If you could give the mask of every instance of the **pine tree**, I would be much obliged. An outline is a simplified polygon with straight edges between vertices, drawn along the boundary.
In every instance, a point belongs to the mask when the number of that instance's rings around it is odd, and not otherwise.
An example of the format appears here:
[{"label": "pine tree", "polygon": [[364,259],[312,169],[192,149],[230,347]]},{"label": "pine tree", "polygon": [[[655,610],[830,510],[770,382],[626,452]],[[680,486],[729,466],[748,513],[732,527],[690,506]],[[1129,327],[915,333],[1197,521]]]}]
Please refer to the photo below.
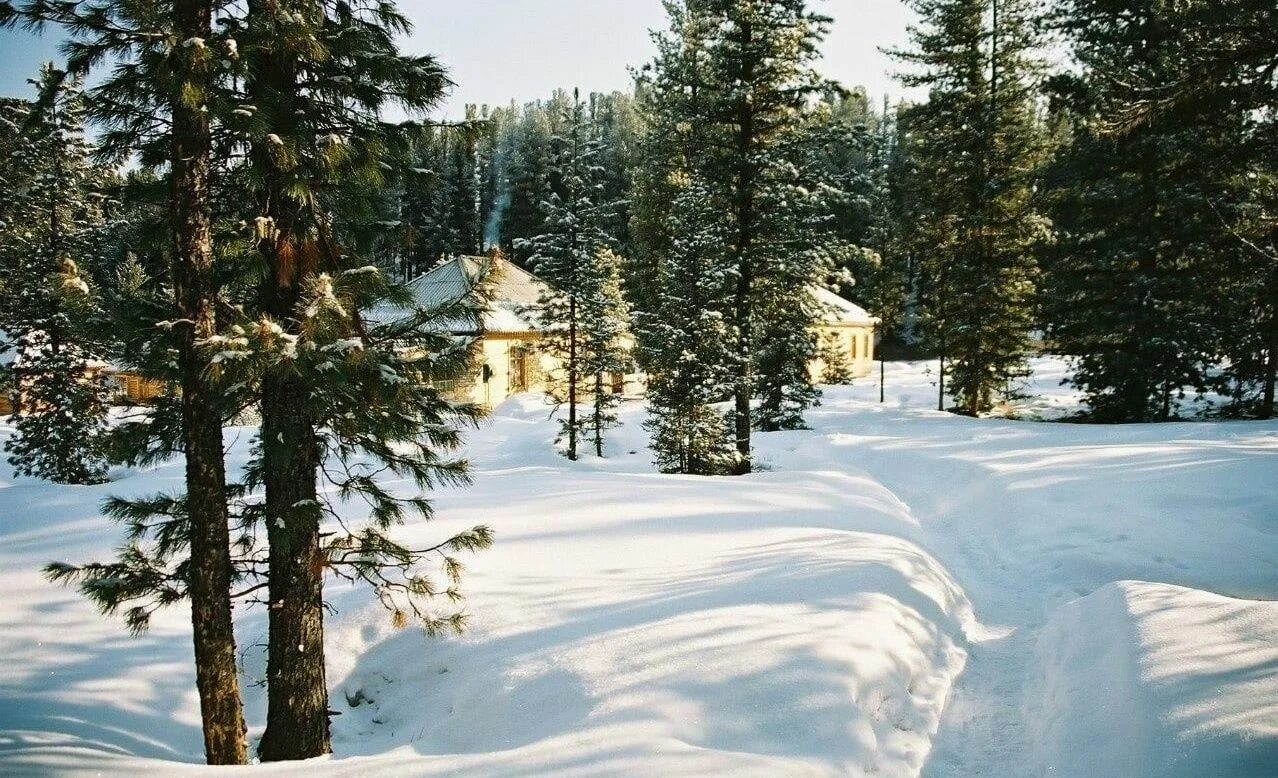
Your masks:
[{"label": "pine tree", "polygon": [[500,248],[517,266],[529,268],[532,245],[528,242],[543,232],[548,217],[544,210],[547,189],[551,186],[550,172],[554,152],[552,144],[561,129],[555,126],[560,116],[569,108],[561,92],[547,104],[536,103],[525,106],[519,118],[510,125],[504,164],[504,188],[499,197],[499,230]]},{"label": "pine tree", "polygon": [[[1194,290],[1203,302],[1213,338],[1221,345],[1214,357],[1223,360],[1214,387],[1233,398],[1229,413],[1272,417],[1278,373],[1278,212],[1273,182],[1278,165],[1278,88],[1273,77],[1278,45],[1272,30],[1278,22],[1278,8],[1266,0],[1231,0],[1219,3],[1102,3],[1080,0],[1064,4],[1054,17],[1089,67],[1087,85],[1097,115],[1091,121],[1093,134],[1117,138],[1128,135],[1165,138],[1167,164],[1182,167],[1166,196],[1187,205],[1189,223],[1200,237],[1183,251],[1204,256],[1205,274],[1194,277]],[[1202,150],[1188,148],[1196,140],[1210,146],[1213,169],[1197,169],[1192,162],[1206,157]],[[1213,230],[1223,234],[1203,242]]]},{"label": "pine tree", "polygon": [[648,417],[643,426],[651,433],[655,463],[662,472],[715,476],[733,472],[738,464],[727,421],[718,405],[732,397],[731,353],[734,341],[726,313],[731,310],[735,283],[725,261],[726,229],[713,215],[713,201],[707,186],[686,174],[670,176],[667,183],[677,192],[670,203],[665,230],[671,236],[670,249],[655,264],[651,308],[636,313],[636,327],[640,348],[640,359],[650,372],[647,391]]},{"label": "pine tree", "polygon": [[[416,116],[437,105],[448,81],[433,57],[400,55],[394,38],[410,26],[392,4],[335,2],[295,7],[249,4],[241,21],[229,25],[237,40],[237,80],[228,83],[228,129],[247,149],[246,164],[235,172],[263,279],[252,306],[253,319],[239,323],[249,340],[248,354],[226,362],[230,367],[257,367],[238,383],[260,386],[261,435],[248,486],[264,486],[264,503],[253,515],[265,530],[269,551],[265,583],[270,603],[267,727],[258,752],[265,761],[306,758],[330,751],[323,636],[324,579],[327,572],[372,584],[398,624],[416,617],[429,632],[464,626],[462,614],[440,617],[418,604],[439,594],[455,599],[462,565],[450,555],[443,560],[450,586],[442,590],[418,572],[420,562],[434,554],[486,547],[490,533],[481,526],[427,549],[409,549],[393,541],[387,531],[411,512],[429,519],[432,506],[424,495],[402,497],[388,492],[358,461],[373,461],[422,489],[465,480],[465,464],[440,455],[458,445],[460,427],[473,422],[480,409],[446,402],[427,380],[455,377],[471,354],[438,329],[437,311],[374,327],[363,314],[371,308],[408,296],[368,263],[377,240],[388,228],[380,220],[383,186],[406,166],[419,125],[387,123],[380,116],[392,106]],[[337,515],[316,485],[320,478],[330,481],[341,500],[361,499],[372,508],[363,526],[344,519],[332,534],[321,529],[325,517]]]},{"label": "pine tree", "polygon": [[[684,169],[702,184],[715,212],[728,223],[726,269],[734,275],[735,290],[728,320],[737,341],[730,358],[734,379],[732,423],[740,473],[751,471],[750,442],[756,396],[763,402],[759,425],[767,429],[799,426],[803,410],[816,399],[805,368],[815,349],[810,331],[814,313],[809,285],[826,281],[836,243],[815,216],[824,210],[819,204],[825,182],[815,172],[813,149],[822,139],[805,118],[805,108],[826,86],[811,67],[830,19],[810,12],[801,0],[748,1],[712,0],[705,2],[669,3],[670,31],[658,37],[659,56],[645,71],[639,88],[650,91],[651,132],[673,136],[672,162],[655,165],[655,175],[644,177],[645,186],[664,187],[662,174]],[[660,227],[660,207],[640,218]],[[651,246],[660,245],[650,234],[642,238]]]},{"label": "pine tree", "polygon": [[852,370],[846,358],[846,344],[838,337],[831,334],[820,339],[816,356],[821,360],[823,367],[819,380],[824,384],[835,385],[849,385],[853,383],[854,377]]},{"label": "pine tree", "polygon": [[[72,34],[65,47],[70,74],[81,75],[105,60],[113,63],[108,78],[90,94],[89,117],[100,125],[100,154],[120,160],[132,155],[143,168],[169,167],[168,212],[172,255],[171,296],[176,315],[170,318],[181,392],[179,412],[164,431],[169,443],[159,448],[159,453],[185,452],[187,491],[179,518],[191,550],[183,578],[192,608],[197,686],[200,694],[206,757],[213,764],[244,763],[247,759],[244,725],[235,664],[235,647],[231,616],[229,527],[221,432],[222,409],[200,343],[217,333],[216,296],[211,238],[211,88],[222,59],[211,50],[213,3],[205,0],[176,0],[170,5],[141,7],[123,2],[0,4],[0,24],[61,25]],[[123,579],[94,577],[98,568],[55,565],[48,572],[55,580],[81,580],[81,589],[110,612],[126,602]],[[152,578],[151,583],[167,599],[168,585]]]},{"label": "pine tree", "polygon": [[903,350],[913,340],[909,325],[914,303],[914,218],[913,209],[918,201],[913,192],[918,178],[900,120],[902,108],[892,109],[885,101],[871,145],[868,164],[871,192],[869,196],[871,213],[867,243],[871,247],[873,259],[866,268],[855,294],[880,321],[877,331],[879,342],[876,351],[879,361],[879,401],[884,403],[886,388],[886,359],[891,349]]},{"label": "pine tree", "polygon": [[480,254],[483,228],[476,203],[477,191],[479,124],[476,119],[457,126],[433,127],[414,150],[413,175],[403,190],[399,217],[404,229],[403,277],[411,279],[431,269],[446,257]]},{"label": "pine tree", "polygon": [[583,268],[587,278],[581,299],[582,337],[582,373],[592,379],[589,400],[588,436],[592,439],[597,457],[604,457],[604,431],[617,424],[617,417],[613,410],[621,398],[608,379],[628,372],[629,358],[623,346],[623,339],[629,332],[629,312],[621,288],[621,258],[606,248],[597,252],[593,261]]},{"label": "pine tree", "polygon": [[95,264],[106,226],[103,191],[107,176],[89,161],[90,149],[83,132],[84,105],[78,80],[64,78],[48,64],[37,83],[40,94],[39,104],[27,107],[11,106],[12,128],[18,134],[8,158],[1,161],[9,188],[0,238],[0,326],[17,344],[18,354],[11,377],[15,433],[5,444],[16,473],[72,484],[98,483],[105,479],[104,440],[108,394],[101,374],[103,366],[101,345],[90,339],[88,321],[95,316],[95,302],[81,265]]},{"label": "pine tree", "polygon": [[[611,289],[618,271],[611,249],[614,242],[604,229],[617,204],[606,200],[598,160],[600,145],[587,121],[586,107],[574,91],[574,100],[563,117],[564,134],[555,136],[546,197],[541,207],[546,216],[541,235],[515,245],[528,251],[528,261],[550,288],[537,305],[546,330],[545,346],[562,366],[556,379],[560,384],[567,417],[561,422],[561,434],[569,460],[578,459],[578,441],[587,425],[594,424],[597,451],[602,449],[602,431],[607,415],[602,391],[603,371],[595,368],[616,364],[615,347],[603,342],[625,316],[618,289]],[[594,392],[593,423],[579,412],[587,392]]]},{"label": "pine tree", "polygon": [[1034,58],[1035,36],[1030,3],[1016,0],[920,0],[912,4],[924,23],[911,31],[914,49],[896,54],[919,69],[903,79],[907,85],[929,87],[929,100],[914,113],[911,129],[919,138],[913,152],[921,174],[923,206],[917,230],[931,249],[921,260],[927,274],[922,322],[933,345],[940,351],[944,381],[964,412],[975,415],[991,408],[997,396],[1013,394],[1014,381],[1025,376],[1028,335],[1035,314],[1036,245],[1047,237],[1047,221],[1037,212],[1033,183],[1045,151],[1032,90],[1040,67]]},{"label": "pine tree", "polygon": [[[1227,283],[1237,254],[1221,219],[1237,199],[1229,194],[1229,174],[1216,165],[1217,156],[1241,130],[1238,114],[1223,96],[1120,132],[1105,118],[1120,111],[1124,89],[1116,85],[1129,78],[1167,81],[1178,70],[1169,52],[1177,48],[1179,35],[1156,4],[1139,2],[1101,6],[1078,3],[1060,10],[1083,71],[1079,76],[1055,78],[1053,92],[1068,141],[1053,163],[1048,181],[1058,239],[1049,253],[1045,310],[1049,335],[1062,351],[1075,357],[1073,383],[1085,392],[1091,418],[1102,421],[1149,421],[1173,418],[1185,393],[1206,391],[1235,311]],[[1200,110],[1214,114],[1211,130],[1192,121]]]}]

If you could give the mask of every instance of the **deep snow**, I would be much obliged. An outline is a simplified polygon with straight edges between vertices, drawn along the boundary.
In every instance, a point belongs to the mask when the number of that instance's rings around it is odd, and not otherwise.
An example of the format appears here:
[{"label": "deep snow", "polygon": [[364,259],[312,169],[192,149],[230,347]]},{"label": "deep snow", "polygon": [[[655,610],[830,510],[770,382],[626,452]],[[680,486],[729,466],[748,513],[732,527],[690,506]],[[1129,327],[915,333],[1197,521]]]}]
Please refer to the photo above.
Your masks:
[{"label": "deep snow", "polygon": [[[880,405],[874,380],[829,390],[808,431],[758,435],[759,474],[732,480],[656,475],[644,447],[641,403],[627,404],[608,459],[571,463],[553,453],[546,407],[526,396],[503,406],[468,445],[476,485],[437,494],[438,523],[405,527],[405,537],[428,539],[483,521],[497,531],[496,547],[471,559],[465,584],[473,628],[461,639],[429,640],[413,629],[395,632],[367,592],[332,584],[328,647],[336,755],[314,763],[251,768],[256,773],[517,775],[688,773],[906,775],[1249,775],[1278,762],[1278,607],[1265,601],[1278,597],[1278,423],[1186,423],[1107,427],[959,417],[937,412],[929,365],[889,365],[887,403]],[[0,473],[0,774],[203,772],[186,612],[174,609],[137,640],[75,595],[45,583],[37,572],[46,561],[101,558],[120,538],[95,510],[104,495],[180,488],[180,467],[169,465],[97,487],[61,488]],[[263,613],[251,609],[237,616],[251,735],[263,724]],[[1058,361],[1037,361],[1036,398],[1017,408],[1022,415],[1055,416],[1075,406]],[[251,431],[228,430],[232,464],[242,462]]]}]

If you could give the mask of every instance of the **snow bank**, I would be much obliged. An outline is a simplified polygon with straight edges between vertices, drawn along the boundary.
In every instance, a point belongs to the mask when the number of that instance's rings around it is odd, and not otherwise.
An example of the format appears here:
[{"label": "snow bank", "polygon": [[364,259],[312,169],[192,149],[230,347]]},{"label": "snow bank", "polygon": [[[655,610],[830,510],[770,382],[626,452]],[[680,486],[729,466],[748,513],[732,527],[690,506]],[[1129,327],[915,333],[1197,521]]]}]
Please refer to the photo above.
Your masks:
[{"label": "snow bank", "polygon": [[[607,457],[570,462],[554,452],[555,423],[540,398],[513,397],[467,441],[475,486],[433,493],[438,521],[405,526],[400,539],[417,548],[480,522],[494,526],[495,547],[469,559],[464,585],[473,630],[461,639],[429,640],[417,630],[395,631],[368,591],[332,582],[325,595],[336,611],[326,617],[335,755],[315,762],[215,771],[220,775],[748,775],[1009,776],[1252,775],[1272,773],[1278,716],[1276,605],[1205,595],[1204,590],[1278,598],[1274,484],[1278,476],[1278,422],[1101,426],[965,418],[935,411],[934,364],[891,364],[884,404],[872,380],[830,389],[807,430],[757,435],[758,459],[767,471],[740,478],[691,478],[653,472],[639,402],[623,403]],[[187,611],[159,614],[149,634],[137,640],[70,590],[50,586],[38,572],[47,561],[101,559],[121,538],[97,507],[108,494],[138,495],[182,488],[181,464],[115,472],[112,484],[65,488],[17,477],[0,461],[0,775],[204,775]],[[263,732],[265,613],[241,607],[236,614],[250,739]],[[1046,408],[1068,409],[1076,396],[1056,384],[1060,362],[1036,360]],[[228,468],[243,466],[252,429],[227,430]],[[1135,578],[1170,583],[1110,585]]]},{"label": "snow bank", "polygon": [[1037,650],[1039,682],[1031,683],[1027,711],[1042,773],[1063,776],[1186,776],[1271,774],[1278,762],[1278,602],[1233,599],[1202,591],[1165,584],[1127,581],[1114,583],[1059,608],[1040,635]]}]

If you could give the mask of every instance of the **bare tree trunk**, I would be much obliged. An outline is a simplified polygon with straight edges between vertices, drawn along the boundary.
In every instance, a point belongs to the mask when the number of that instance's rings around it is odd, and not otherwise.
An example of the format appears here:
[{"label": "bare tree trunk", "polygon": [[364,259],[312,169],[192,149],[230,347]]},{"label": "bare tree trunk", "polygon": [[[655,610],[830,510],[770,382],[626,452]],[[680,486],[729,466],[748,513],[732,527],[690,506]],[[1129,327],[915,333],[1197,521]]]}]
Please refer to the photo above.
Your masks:
[{"label": "bare tree trunk", "polygon": [[[1273,418],[1275,413],[1275,385],[1278,381],[1278,318],[1272,310],[1268,324],[1269,328],[1262,400],[1259,410],[1259,416],[1263,419]],[[1278,299],[1271,295],[1271,301]],[[1277,302],[1270,305],[1278,305]]]},{"label": "bare tree trunk", "polygon": [[568,402],[569,408],[568,437],[568,459],[575,462],[578,458],[577,446],[578,442],[578,399],[579,367],[578,360],[577,303],[575,293],[569,297],[569,350],[568,373]]},{"label": "bare tree trunk", "polygon": [[[755,109],[748,100],[742,99],[738,108],[738,134],[736,151],[739,156],[736,189],[737,232],[735,250],[738,272],[734,301],[738,331],[738,364],[734,387],[734,407],[735,439],[738,456],[736,474],[749,474],[752,470],[751,449],[752,407],[754,385],[752,343],[753,327],[752,295],[753,275],[750,252],[754,238],[755,200],[753,163],[750,158],[755,142]],[[743,45],[748,46],[752,40],[752,26],[747,18],[742,25]],[[749,84],[753,78],[753,63],[746,61],[740,81]]]},{"label": "bare tree trunk", "polygon": [[[204,64],[197,60],[199,49],[179,46],[172,55],[180,77],[171,101],[171,201],[174,245],[173,274],[176,303],[190,326],[183,330],[178,357],[182,395],[181,401],[190,528],[190,565],[189,580],[197,686],[200,698],[206,757],[208,764],[243,764],[247,762],[245,729],[238,683],[230,588],[232,570],[219,402],[197,344],[216,333],[211,235],[211,140],[209,119],[203,104],[209,83]],[[177,0],[174,7],[175,25],[181,38],[208,38],[211,26],[211,7],[207,0]]]},{"label": "bare tree trunk", "polygon": [[885,403],[885,358],[880,350],[879,362],[880,360],[880,394],[879,403]]},{"label": "bare tree trunk", "polygon": [[1272,335],[1268,350],[1266,370],[1262,401],[1259,411],[1260,418],[1265,419],[1273,418],[1275,411],[1275,385],[1278,381],[1278,335]]},{"label": "bare tree trunk", "polygon": [[595,378],[594,426],[594,437],[596,456],[603,458],[603,418],[604,392],[604,376],[603,372],[597,372]]},{"label": "bare tree trunk", "polygon": [[269,544],[269,578],[268,701],[267,726],[258,752],[263,762],[304,759],[331,753],[323,636],[323,580],[325,563],[320,544],[314,430],[305,408],[306,385],[296,378],[279,374],[268,376],[263,384],[262,431],[265,458],[266,516]]}]

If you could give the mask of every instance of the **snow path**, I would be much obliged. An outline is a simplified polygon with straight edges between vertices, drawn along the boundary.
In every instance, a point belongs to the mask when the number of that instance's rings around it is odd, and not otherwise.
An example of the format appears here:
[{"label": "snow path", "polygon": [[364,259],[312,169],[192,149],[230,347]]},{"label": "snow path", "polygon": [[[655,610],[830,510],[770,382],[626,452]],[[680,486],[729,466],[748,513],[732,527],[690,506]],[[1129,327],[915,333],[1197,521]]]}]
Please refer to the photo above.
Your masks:
[{"label": "snow path", "polygon": [[[874,394],[870,386],[835,396],[809,418],[824,442],[807,456],[811,462],[836,460],[838,448],[855,451],[844,460],[869,474],[909,507],[922,524],[924,544],[954,576],[974,605],[977,623],[968,629],[968,660],[944,712],[924,776],[1033,775],[1036,756],[1025,729],[1037,640],[1047,617],[1062,604],[1112,581],[1135,578],[1173,582],[1241,596],[1273,597],[1278,579],[1272,508],[1262,510],[1278,476],[1278,443],[1271,426],[1192,424],[1098,427],[967,419],[910,406],[933,398],[912,396],[907,390],[878,408],[859,399]],[[1231,498],[1253,506],[1251,530],[1260,542],[1243,549],[1221,538],[1204,537],[1202,514],[1159,512],[1159,506],[1203,507]],[[1217,471],[1249,457],[1257,479],[1223,480]],[[845,433],[848,412],[863,415],[855,435]],[[1165,549],[1199,554],[1196,566]],[[1084,480],[1092,491],[1064,490],[1060,486]],[[1040,404],[1056,410],[1066,405],[1058,397]],[[1231,505],[1220,503],[1221,514],[1232,513]],[[1019,544],[1024,526],[1034,530]]]},{"label": "snow path", "polygon": [[[439,522],[405,527],[405,540],[424,541],[481,521],[495,526],[497,545],[469,561],[465,586],[474,627],[465,638],[431,642],[413,630],[393,631],[367,592],[331,585],[328,651],[336,754],[330,759],[218,775],[565,775],[670,774],[958,776],[1089,775],[1059,758],[1080,752],[1123,756],[1132,765],[1182,739],[1179,723],[1138,750],[1124,739],[1161,718],[1224,734],[1223,747],[1169,767],[1165,775],[1221,774],[1209,760],[1237,750],[1239,721],[1245,723],[1252,757],[1278,745],[1278,658],[1278,618],[1239,597],[1278,599],[1278,423],[1169,424],[1110,427],[968,419],[936,412],[926,365],[902,364],[889,371],[888,403],[879,405],[874,382],[830,389],[807,431],[758,435],[759,473],[739,479],[699,479],[655,474],[649,462],[639,403],[626,404],[607,459],[569,463],[551,450],[547,409],[529,398],[508,402],[469,443],[475,487],[436,493]],[[180,466],[126,473],[107,487],[65,489],[11,477],[0,464],[0,774],[201,775],[197,710],[189,664],[189,625],[181,608],[162,615],[149,635],[135,640],[72,593],[43,583],[37,570],[47,560],[99,558],[120,539],[95,508],[104,495],[180,487]],[[251,610],[236,616],[251,736],[260,735],[263,615]],[[1034,413],[1068,410],[1074,398],[1057,386],[1061,363],[1040,359]],[[1133,721],[1129,732],[1088,730],[1094,705]],[[242,459],[248,434],[233,431],[232,466]],[[1146,679],[1173,679],[1146,693]],[[1159,584],[1114,585],[1130,578]],[[1111,774],[1140,777],[1139,767]]]}]

